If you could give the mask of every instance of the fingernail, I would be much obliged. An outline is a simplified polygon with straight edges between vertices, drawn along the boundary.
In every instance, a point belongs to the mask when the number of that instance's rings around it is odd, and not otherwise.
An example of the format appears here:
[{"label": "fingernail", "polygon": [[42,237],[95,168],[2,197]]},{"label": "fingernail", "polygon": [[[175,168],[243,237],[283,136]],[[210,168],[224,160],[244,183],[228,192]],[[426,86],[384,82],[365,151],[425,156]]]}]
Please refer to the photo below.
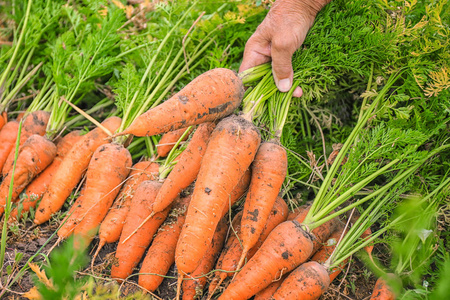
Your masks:
[{"label": "fingernail", "polygon": [[278,82],[278,89],[282,92],[288,92],[291,87],[291,82],[289,78],[285,78],[287,79],[283,79]]}]

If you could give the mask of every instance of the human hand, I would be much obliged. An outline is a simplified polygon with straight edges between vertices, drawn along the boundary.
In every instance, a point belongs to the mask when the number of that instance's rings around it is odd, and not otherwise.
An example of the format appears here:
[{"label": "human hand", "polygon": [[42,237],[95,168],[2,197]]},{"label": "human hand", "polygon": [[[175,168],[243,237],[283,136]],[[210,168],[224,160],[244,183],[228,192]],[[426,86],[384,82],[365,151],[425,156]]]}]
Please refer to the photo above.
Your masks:
[{"label": "human hand", "polygon": [[[282,92],[288,92],[292,86],[293,80],[292,55],[302,44],[308,31],[311,27],[314,21],[316,15],[320,10],[324,6],[332,0],[276,0],[264,20],[258,27],[255,32],[248,40],[245,47],[243,59],[239,71],[241,72],[255,66],[271,61],[274,79],[278,89]],[[300,87],[297,87],[294,92],[293,97],[299,97],[303,94]]]}]

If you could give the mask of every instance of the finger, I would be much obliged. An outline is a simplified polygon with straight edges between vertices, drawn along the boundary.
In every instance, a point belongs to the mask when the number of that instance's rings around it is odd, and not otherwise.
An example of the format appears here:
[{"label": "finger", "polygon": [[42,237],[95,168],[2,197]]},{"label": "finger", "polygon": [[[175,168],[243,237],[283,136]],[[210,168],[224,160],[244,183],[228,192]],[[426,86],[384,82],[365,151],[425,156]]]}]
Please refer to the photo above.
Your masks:
[{"label": "finger", "polygon": [[275,81],[278,89],[282,92],[287,92],[291,88],[293,79],[292,56],[296,49],[296,44],[292,42],[295,41],[283,35],[282,37],[274,39],[271,46],[272,63],[272,67]]},{"label": "finger", "polygon": [[268,41],[260,31],[256,31],[250,38],[247,42],[244,51],[243,60],[239,69],[239,73],[253,67],[270,61],[270,45]]}]

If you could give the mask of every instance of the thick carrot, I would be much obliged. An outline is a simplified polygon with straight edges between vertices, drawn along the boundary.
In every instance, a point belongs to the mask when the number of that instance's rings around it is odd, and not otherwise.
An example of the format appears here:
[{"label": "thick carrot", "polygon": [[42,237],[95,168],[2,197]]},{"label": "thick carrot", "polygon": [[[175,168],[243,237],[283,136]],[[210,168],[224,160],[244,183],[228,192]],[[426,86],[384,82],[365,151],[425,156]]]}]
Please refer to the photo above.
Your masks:
[{"label": "thick carrot", "polygon": [[25,195],[24,200],[19,203],[11,212],[10,216],[16,219],[20,210],[21,215],[26,212],[35,207],[37,203],[42,197],[46,190],[47,190],[53,176],[55,174],[61,163],[63,158],[77,141],[81,139],[81,131],[77,130],[78,131],[73,131],[64,136],[57,144],[57,149],[56,156],[52,163],[29,184],[25,189],[23,193]]},{"label": "thick carrot", "polygon": [[[312,256],[311,261],[315,261],[321,264],[325,263],[330,256],[333,252],[343,233],[345,228],[343,225],[339,225],[336,229],[330,236],[324,245]],[[340,266],[333,270],[329,271],[330,282],[332,282],[341,272],[343,268],[347,263],[346,259]]]},{"label": "thick carrot", "polygon": [[218,68],[206,72],[196,78],[182,89],[182,90],[166,101],[136,118],[132,124],[119,135],[131,134],[138,136],[151,136],[176,130],[181,128],[217,120],[229,115],[240,105],[244,92],[244,88],[241,80],[234,71],[222,68]]},{"label": "thick carrot", "polygon": [[241,231],[240,238],[242,242],[243,248],[242,254],[237,269],[242,266],[249,250],[257,243],[258,239],[262,232],[279,193],[287,173],[287,155],[285,149],[275,143],[269,142],[263,142],[259,148],[252,164],[252,176],[248,194],[246,198],[243,211],[244,211],[241,223]]},{"label": "thick carrot", "polygon": [[13,178],[12,194],[11,201],[16,202],[18,199],[19,195],[32,180],[49,165],[50,165],[56,155],[56,146],[44,137],[37,135],[31,135],[21,148],[16,164],[15,171],[7,174],[0,186],[0,215],[3,213],[9,193],[11,179]]},{"label": "thick carrot", "polygon": [[177,196],[182,190],[190,185],[197,177],[203,156],[206,150],[211,133],[215,127],[214,123],[209,122],[199,125],[187,147],[180,155],[176,164],[173,169],[165,180],[156,198],[153,210],[157,212],[164,210]]},{"label": "thick carrot", "polygon": [[313,261],[311,261],[303,264],[289,274],[278,289],[277,289],[272,298],[274,300],[288,299],[297,300],[311,300],[318,299],[327,289],[330,283],[329,275],[327,269],[322,265]]},{"label": "thick carrot", "polygon": [[87,246],[97,233],[98,228],[108,212],[122,185],[129,173],[132,165],[132,161],[131,154],[123,145],[111,143],[100,146],[94,153],[86,173],[86,183],[84,191],[84,200],[78,214],[81,220],[79,224],[74,227],[74,234],[82,237]]},{"label": "thick carrot", "polygon": [[[377,279],[377,281],[373,290],[370,300],[395,300],[396,296],[394,292],[391,287],[390,287],[386,281],[386,280],[381,277]],[[398,280],[396,275],[389,272],[388,277],[390,277],[394,280]]]},{"label": "thick carrot", "polygon": [[2,169],[16,141],[19,127],[19,123],[18,122],[13,120],[5,124],[0,131],[0,169]]},{"label": "thick carrot", "polygon": [[[176,143],[183,135],[187,129],[188,128],[183,128],[163,134],[157,146],[157,153],[159,157],[166,157],[172,149]],[[189,137],[190,132],[192,132],[192,128],[187,135],[186,134],[182,141],[186,141]]]},{"label": "thick carrot", "polygon": [[213,269],[214,263],[222,248],[227,234],[228,228],[227,221],[228,217],[223,217],[218,224],[211,243],[205,255],[202,259],[200,264],[195,271],[187,275],[187,280],[184,280],[182,285],[183,295],[182,299],[187,300],[200,299],[203,294],[203,290],[206,284],[207,280],[206,275]]},{"label": "thick carrot", "polygon": [[241,117],[230,116],[219,123],[213,132],[203,159],[193,193],[193,198],[189,207],[185,223],[176,250],[176,264],[180,273],[185,274],[193,272],[199,264],[210,244],[216,227],[229,200],[229,195],[250,165],[253,160],[260,143],[260,134],[258,129],[250,122]]},{"label": "thick carrot", "polygon": [[[35,111],[27,115],[23,121],[21,132],[20,141],[20,147],[25,143],[30,136],[35,134],[42,136],[46,133],[46,129],[48,121],[50,117],[50,113],[49,112],[38,110],[40,111]],[[2,170],[2,176],[6,177],[12,167],[14,159],[14,152],[12,148],[8,155],[7,159],[4,164]]]},{"label": "thick carrot", "polygon": [[148,250],[139,273],[147,273],[147,275],[143,274],[139,275],[139,285],[150,291],[155,291],[161,283],[172,265],[175,261],[175,248],[184,223],[188,205],[191,199],[191,194],[186,197],[175,201],[173,208],[168,218],[159,230],[154,239],[152,244]]},{"label": "thick carrot", "polygon": [[254,296],[253,300],[271,300],[273,295],[275,292],[281,285],[288,274],[284,274],[282,277],[273,282],[267,287],[263,290],[259,292]]},{"label": "thick carrot", "polygon": [[[155,181],[144,181],[137,189],[133,198],[130,208],[117,248],[115,256],[118,262],[111,267],[111,277],[119,281],[129,276],[140,261],[145,251],[151,242],[154,235],[167,216],[170,209],[170,206],[163,211],[156,214],[151,218],[141,227],[141,222],[151,213],[151,208],[157,194],[162,184]],[[140,227],[135,233],[133,233],[139,225]]]},{"label": "thick carrot", "polygon": [[[99,128],[97,128],[83,136],[83,138],[73,146],[69,153],[65,156],[53,178],[37,209],[34,222],[37,224],[43,223],[50,219],[51,215],[60,210],[66,200],[74,188],[81,179],[89,164],[91,158],[96,149],[100,146],[107,143],[109,139],[107,134]],[[117,117],[111,117],[102,122],[102,125],[112,132],[116,131],[120,127],[121,119]]]},{"label": "thick carrot", "polygon": [[302,225],[294,220],[292,221],[286,221],[278,225],[269,235],[261,247],[236,276],[224,292],[219,299],[225,300],[238,299],[248,299],[265,288],[284,274],[292,270],[307,260],[313,249],[313,244],[310,235],[302,229]]},{"label": "thick carrot", "polygon": [[129,211],[131,201],[137,187],[143,182],[147,180],[155,180],[157,177],[159,169],[159,164],[148,161],[143,161],[137,163],[133,166],[128,178],[105,218],[100,225],[99,234],[99,244],[91,262],[94,263],[96,257],[103,246],[107,243],[113,243],[119,240],[125,221]]}]

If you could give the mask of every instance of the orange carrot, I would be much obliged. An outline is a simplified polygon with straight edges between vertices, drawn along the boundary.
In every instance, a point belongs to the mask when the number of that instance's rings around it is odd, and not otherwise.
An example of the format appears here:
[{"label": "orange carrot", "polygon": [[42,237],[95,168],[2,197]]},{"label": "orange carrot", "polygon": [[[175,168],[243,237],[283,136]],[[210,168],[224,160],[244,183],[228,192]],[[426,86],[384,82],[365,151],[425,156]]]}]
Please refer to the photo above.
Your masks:
[{"label": "orange carrot", "polygon": [[214,263],[222,248],[225,240],[228,229],[227,222],[228,217],[223,217],[218,224],[211,243],[205,255],[202,259],[200,264],[195,271],[187,275],[187,280],[184,280],[182,285],[183,295],[182,299],[187,300],[200,299],[203,294],[203,290],[206,284],[207,280],[206,275],[213,269]]},{"label": "orange carrot", "polygon": [[18,132],[19,124],[18,122],[13,120],[5,124],[0,131],[0,169],[2,169],[9,155],[15,144],[17,137]]},{"label": "orange carrot", "polygon": [[[30,136],[34,134],[42,136],[46,133],[46,129],[48,121],[50,117],[50,113],[45,111],[39,111],[35,111],[27,115],[23,121],[21,132],[20,141],[20,147],[25,143]],[[3,177],[6,177],[12,167],[14,159],[14,152],[12,148],[5,162],[2,169],[2,173]]]},{"label": "orange carrot", "polygon": [[0,186],[0,215],[3,213],[9,193],[11,179],[13,178],[12,194],[11,199],[12,202],[17,202],[19,195],[30,182],[51,163],[56,155],[56,146],[44,137],[37,135],[31,135],[21,148],[16,164],[15,171],[7,174]]},{"label": "orange carrot", "polygon": [[240,105],[244,92],[244,88],[241,80],[234,71],[221,68],[208,71],[194,79],[179,92],[166,101],[136,118],[132,124],[119,135],[131,134],[138,136],[151,136],[176,130],[181,128],[217,120],[229,115]]},{"label": "orange carrot", "polygon": [[119,240],[125,221],[129,211],[131,201],[137,187],[143,182],[147,180],[155,180],[159,170],[159,165],[150,161],[143,161],[137,163],[133,166],[128,178],[111,208],[100,226],[99,233],[99,244],[91,262],[94,262],[96,257],[103,246],[107,243],[113,243]]},{"label": "orange carrot", "polygon": [[[188,128],[183,128],[163,134],[157,146],[157,153],[159,157],[166,157],[172,149],[176,143],[183,135],[187,129]],[[185,135],[182,141],[186,141],[189,137],[190,132],[192,132],[192,128],[187,135]]]},{"label": "orange carrot", "polygon": [[[7,116],[5,112],[4,113],[3,115],[0,115],[0,130],[2,129],[4,125],[8,122],[7,120]],[[20,121],[19,119],[18,122]]]},{"label": "orange carrot", "polygon": [[216,227],[229,200],[229,195],[250,165],[253,160],[260,143],[260,134],[257,128],[250,122],[241,117],[231,116],[221,121],[212,133],[206,152],[203,158],[184,226],[177,245],[176,254],[176,264],[180,274],[187,274],[192,272],[196,269],[209,246]]},{"label": "orange carrot", "polygon": [[272,208],[276,200],[286,176],[287,172],[287,155],[285,149],[275,143],[269,142],[264,142],[259,148],[252,164],[252,177],[248,193],[245,202],[243,211],[244,211],[241,223],[241,232],[240,237],[243,247],[242,255],[236,269],[240,269],[250,249],[255,246],[263,230]]},{"label": "orange carrot", "polygon": [[284,274],[282,277],[273,282],[267,287],[263,290],[259,292],[255,295],[253,300],[271,300],[273,295],[275,292],[281,285],[288,274]]},{"label": "orange carrot", "polygon": [[269,235],[261,247],[236,276],[224,292],[219,299],[225,300],[238,299],[248,299],[265,288],[284,274],[292,270],[307,260],[313,249],[313,244],[310,235],[302,229],[302,225],[295,220],[291,221],[286,221],[278,225]]},{"label": "orange carrot", "polygon": [[146,273],[149,275],[139,274],[139,285],[150,291],[155,291],[162,282],[164,278],[171,266],[175,261],[175,248],[184,223],[188,205],[191,199],[191,194],[174,202],[174,206],[168,218],[158,231],[146,255],[139,273]]},{"label": "orange carrot", "polygon": [[[396,296],[394,292],[391,287],[390,287],[386,281],[386,280],[381,277],[377,279],[377,281],[373,290],[370,300],[395,300]],[[390,273],[386,275],[393,279],[398,281],[399,280],[395,274]]]},{"label": "orange carrot", "polygon": [[[98,147],[108,142],[108,135],[99,128],[97,128],[83,136],[83,138],[73,146],[69,153],[65,156],[53,178],[37,209],[34,222],[37,224],[43,223],[50,219],[51,215],[60,210],[66,200],[72,191],[81,179],[88,165],[93,154]],[[117,117],[111,117],[102,122],[102,125],[112,132],[116,131],[120,127],[121,119]]]},{"label": "orange carrot", "polygon": [[[339,222],[338,218],[334,218],[322,225],[312,230],[311,232],[313,240],[313,251],[311,254],[315,253],[317,250],[321,248],[323,244],[327,241],[328,237],[334,232],[339,223]],[[299,223],[303,221],[305,217],[301,213],[295,220]]]},{"label": "orange carrot", "polygon": [[81,222],[74,227],[74,234],[82,237],[87,246],[96,234],[98,228],[108,212],[113,202],[120,190],[120,188],[130,171],[132,164],[131,153],[122,145],[111,143],[100,146],[94,153],[86,173],[86,184],[84,190],[84,198],[81,209],[79,209],[77,214]]},{"label": "orange carrot", "polygon": [[176,197],[182,190],[190,185],[196,178],[200,169],[201,161],[206,149],[211,133],[215,127],[214,123],[209,122],[200,125],[195,132],[186,149],[182,152],[178,158],[178,162],[165,180],[156,198],[153,210],[157,212],[164,210]]},{"label": "orange carrot", "polygon": [[82,204],[84,200],[84,198],[83,194],[84,188],[73,205],[70,208],[65,217],[62,221],[61,223],[63,224],[57,232],[57,234],[59,238],[59,240],[67,239],[72,233],[74,229],[79,223],[81,220],[78,215],[78,211],[82,210]]},{"label": "orange carrot", "polygon": [[[119,281],[126,278],[130,275],[141,259],[145,251],[151,242],[154,235],[160,226],[165,220],[170,209],[170,206],[163,211],[156,214],[151,218],[142,226],[141,223],[151,212],[152,205],[161,186],[161,183],[153,181],[144,181],[137,189],[131,203],[130,208],[117,248],[115,256],[118,262],[111,267],[111,277]],[[134,232],[138,226],[141,226],[135,233]]]},{"label": "orange carrot", "polygon": [[285,299],[300,300],[311,300],[318,299],[327,289],[330,283],[329,275],[327,269],[322,265],[315,261],[311,261],[303,264],[290,273],[273,295],[272,299],[277,300]]},{"label": "orange carrot", "polygon": [[59,167],[63,158],[76,142],[81,139],[81,131],[73,131],[64,136],[57,144],[57,149],[56,156],[52,163],[41,173],[26,187],[23,193],[25,195],[24,200],[19,203],[11,212],[10,217],[17,218],[20,210],[20,215],[26,212],[35,207],[37,203],[42,197],[49,185],[54,174]]}]

